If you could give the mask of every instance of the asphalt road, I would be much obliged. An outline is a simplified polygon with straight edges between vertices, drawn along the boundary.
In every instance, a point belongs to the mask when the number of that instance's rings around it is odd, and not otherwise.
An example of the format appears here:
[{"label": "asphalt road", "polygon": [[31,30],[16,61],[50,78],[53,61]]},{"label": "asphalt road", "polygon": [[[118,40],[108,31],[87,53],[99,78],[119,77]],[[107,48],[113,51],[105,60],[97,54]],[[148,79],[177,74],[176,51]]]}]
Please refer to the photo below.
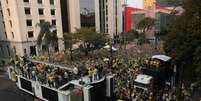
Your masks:
[{"label": "asphalt road", "polygon": [[33,97],[30,95],[24,92],[17,88],[17,86],[16,86],[15,82],[12,81],[8,79],[8,76],[4,73],[0,71],[0,101],[33,101]]}]

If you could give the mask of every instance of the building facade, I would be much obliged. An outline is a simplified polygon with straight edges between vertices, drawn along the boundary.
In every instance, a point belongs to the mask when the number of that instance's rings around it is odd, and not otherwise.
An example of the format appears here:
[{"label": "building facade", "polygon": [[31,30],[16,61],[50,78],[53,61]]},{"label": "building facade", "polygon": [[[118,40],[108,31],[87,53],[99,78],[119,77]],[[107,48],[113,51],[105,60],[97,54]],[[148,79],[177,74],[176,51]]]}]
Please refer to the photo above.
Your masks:
[{"label": "building facade", "polygon": [[111,36],[109,37],[114,37],[116,35],[120,34],[122,32],[123,28],[123,23],[122,19],[123,13],[122,15],[123,5],[123,1],[121,0],[95,0],[95,12],[96,18],[95,17],[96,27],[97,32],[103,33],[107,33]]},{"label": "building facade", "polygon": [[70,9],[68,11],[69,17],[68,21],[69,19],[69,28],[70,30],[68,31],[72,32],[76,32],[76,29],[81,27],[80,16],[80,5],[79,0],[67,0],[68,2],[68,7],[69,5],[68,9]]},{"label": "building facade", "polygon": [[45,21],[49,21],[51,25],[55,25],[56,29],[55,30],[59,39],[60,39],[58,43],[58,47],[61,51],[64,48],[61,39],[63,38],[63,34],[61,16],[61,11],[60,0],[1,0],[2,11],[3,17],[3,22],[5,25],[5,32],[4,32],[7,37],[7,39],[5,42],[10,44],[9,50],[15,54],[22,56],[26,54],[31,55],[37,55],[41,48],[36,45],[36,42],[38,34],[40,30],[40,28],[36,25],[41,22]]},{"label": "building facade", "polygon": [[0,1],[0,61],[1,59],[0,63],[3,59],[4,61],[10,58],[13,54],[11,54],[10,49],[10,44],[7,39],[7,37],[8,37],[6,32],[5,29],[5,23],[3,18],[4,18],[3,12],[2,9],[2,5]]}]

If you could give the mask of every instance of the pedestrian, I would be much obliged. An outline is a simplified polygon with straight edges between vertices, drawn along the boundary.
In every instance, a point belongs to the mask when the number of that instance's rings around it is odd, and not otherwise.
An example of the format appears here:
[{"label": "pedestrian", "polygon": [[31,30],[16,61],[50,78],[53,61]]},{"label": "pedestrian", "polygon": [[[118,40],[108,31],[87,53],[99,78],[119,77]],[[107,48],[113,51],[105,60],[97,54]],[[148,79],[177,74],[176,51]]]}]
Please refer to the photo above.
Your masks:
[{"label": "pedestrian", "polygon": [[88,74],[90,81],[91,83],[93,79],[92,80],[93,76],[93,68],[94,67],[90,66],[88,72],[89,76]]},{"label": "pedestrian", "polygon": [[99,79],[98,75],[98,71],[97,67],[95,67],[94,72],[94,81],[98,80]]},{"label": "pedestrian", "polygon": [[35,80],[36,80],[36,74],[35,70],[32,70],[31,75],[32,73],[32,79]]}]

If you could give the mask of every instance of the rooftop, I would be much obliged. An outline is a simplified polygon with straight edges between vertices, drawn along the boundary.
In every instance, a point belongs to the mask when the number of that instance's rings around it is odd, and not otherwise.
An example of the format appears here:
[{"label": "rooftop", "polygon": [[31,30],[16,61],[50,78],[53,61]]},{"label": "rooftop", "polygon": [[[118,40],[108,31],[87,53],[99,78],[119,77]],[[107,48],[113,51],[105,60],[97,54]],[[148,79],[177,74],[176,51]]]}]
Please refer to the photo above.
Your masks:
[{"label": "rooftop", "polygon": [[140,74],[136,76],[138,77],[135,79],[135,82],[145,84],[149,84],[150,83],[152,78],[154,77],[143,74]]}]

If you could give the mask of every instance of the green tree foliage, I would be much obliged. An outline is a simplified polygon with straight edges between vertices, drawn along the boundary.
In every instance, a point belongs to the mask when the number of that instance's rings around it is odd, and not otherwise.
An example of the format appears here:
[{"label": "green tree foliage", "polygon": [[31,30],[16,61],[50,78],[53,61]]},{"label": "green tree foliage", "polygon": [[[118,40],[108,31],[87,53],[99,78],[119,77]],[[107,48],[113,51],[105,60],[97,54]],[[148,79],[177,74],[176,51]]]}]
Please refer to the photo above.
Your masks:
[{"label": "green tree foliage", "polygon": [[160,39],[163,40],[164,40],[167,34],[168,34],[168,30],[167,29],[163,29],[159,32],[155,33],[155,37]]},{"label": "green tree foliage", "polygon": [[77,38],[83,43],[83,47],[81,48],[84,48],[86,54],[87,56],[87,54],[89,50],[87,49],[91,48],[87,46],[91,46],[94,47],[98,45],[100,46],[104,46],[107,41],[108,37],[107,39],[107,34],[101,33],[97,33],[94,28],[84,27],[83,28],[77,29]]},{"label": "green tree foliage", "polygon": [[144,31],[142,32],[144,33],[148,30],[152,29],[155,24],[155,19],[148,17],[146,17],[140,21],[137,25],[137,29]]},{"label": "green tree foliage", "polygon": [[201,77],[201,46],[200,46],[198,47],[197,48],[195,52],[194,51],[194,56],[193,61],[194,59],[194,65],[197,67],[195,71],[198,75],[198,79],[199,79],[197,83],[200,90],[201,88],[201,79],[200,81]]},{"label": "green tree foliage", "polygon": [[137,39],[139,37],[139,33],[135,30],[132,30],[130,31],[124,34],[126,35],[124,35],[125,41],[130,41],[131,42],[135,40],[133,39]]},{"label": "green tree foliage", "polygon": [[48,48],[56,46],[58,42],[58,39],[57,34],[52,31],[52,29],[55,27],[49,23],[50,22],[45,21],[41,23],[39,23],[36,25],[40,27],[40,31],[37,38],[37,45],[41,46],[42,45],[46,46],[47,50],[48,50],[49,58],[50,60],[50,49]]},{"label": "green tree foliage", "polygon": [[64,36],[64,41],[65,49],[69,50],[70,52],[70,57],[72,62],[73,58],[72,53],[73,49],[72,51],[73,45],[74,44],[77,42],[78,42],[76,35],[76,33],[64,33],[63,38]]},{"label": "green tree foliage", "polygon": [[144,33],[140,33],[142,34],[139,34],[138,43],[140,45],[148,43],[150,43],[148,39],[147,39],[145,34]]},{"label": "green tree foliage", "polygon": [[174,61],[177,65],[182,66],[184,70],[184,74],[183,75],[184,79],[190,79],[191,81],[196,77],[200,77],[201,79],[201,76],[197,75],[201,73],[200,59],[201,53],[200,55],[201,39],[201,4],[200,0],[183,0],[183,7],[185,11],[181,16],[179,16],[174,20],[169,29],[169,32],[167,36],[164,44],[164,48],[167,54],[173,57]]}]

